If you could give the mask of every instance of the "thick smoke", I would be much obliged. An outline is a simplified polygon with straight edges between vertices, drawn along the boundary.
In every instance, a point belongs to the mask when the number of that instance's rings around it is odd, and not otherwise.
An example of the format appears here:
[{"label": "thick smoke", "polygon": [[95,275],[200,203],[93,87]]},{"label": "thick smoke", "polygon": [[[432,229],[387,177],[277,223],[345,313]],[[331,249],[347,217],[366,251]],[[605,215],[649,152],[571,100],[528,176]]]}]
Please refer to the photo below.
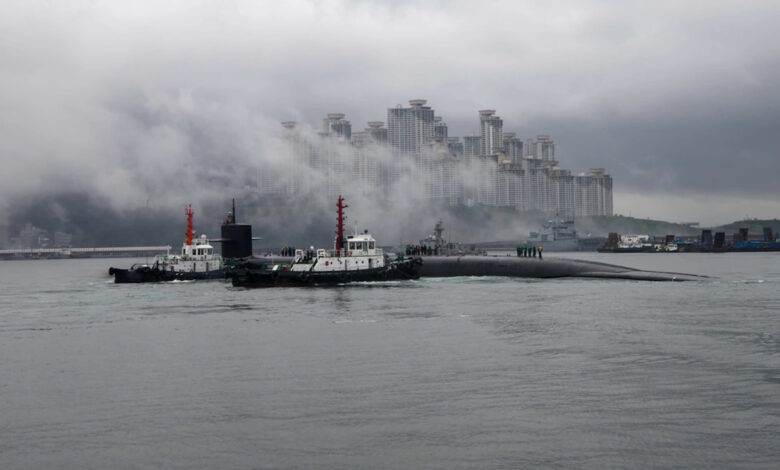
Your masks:
[{"label": "thick smoke", "polygon": [[[350,231],[369,229],[386,245],[416,242],[430,233],[437,220],[443,219],[448,236],[454,241],[515,240],[526,236],[528,229],[515,211],[495,211],[451,207],[446,200],[431,201],[426,194],[428,172],[419,170],[419,162],[414,156],[394,154],[388,146],[367,143],[357,154],[350,143],[323,136],[304,124],[298,127],[299,141],[319,154],[318,161],[292,144],[279,122],[241,104],[218,102],[180,91],[167,94],[135,95],[116,98],[107,104],[106,120],[101,123],[103,148],[99,149],[101,159],[94,165],[86,165],[63,172],[42,173],[42,181],[9,201],[6,235],[13,236],[26,222],[47,230],[73,233],[77,245],[180,244],[184,225],[183,207],[192,203],[196,214],[196,230],[216,237],[232,197],[237,199],[239,221],[253,224],[262,246],[273,247],[283,244],[324,246],[333,242],[336,196],[342,194],[349,204],[347,226]],[[462,164],[457,166],[461,174],[453,177],[464,182],[467,191],[473,191],[480,179],[488,178],[483,167]],[[373,187],[357,176],[360,171],[382,173],[384,185]],[[447,156],[426,154],[420,157],[434,162]]]},{"label": "thick smoke", "polygon": [[[522,138],[549,132],[565,151],[564,168],[605,167],[615,180],[615,209],[620,213],[665,218],[675,208],[674,219],[728,221],[741,216],[775,216],[777,209],[778,141],[774,124],[778,121],[778,42],[772,40],[780,7],[777,2],[708,2],[705,13],[697,2],[551,2],[495,1],[489,7],[473,2],[369,2],[292,0],[288,2],[211,1],[133,2],[0,2],[0,240],[17,232],[26,212],[57,202],[65,219],[102,223],[95,218],[72,215],[102,207],[125,220],[146,207],[176,222],[188,202],[196,207],[196,226],[221,219],[232,196],[257,208],[243,211],[247,221],[266,227],[288,226],[290,233],[312,234],[323,223],[321,238],[331,237],[333,198],[307,195],[274,202],[257,188],[263,172],[286,165],[279,120],[312,121],[335,108],[347,113],[354,124],[383,118],[386,107],[412,96],[427,97],[457,136],[474,131],[477,109],[495,108]],[[394,239],[417,237],[410,232],[427,232],[440,216],[454,229],[453,239],[500,238],[526,230],[511,217],[507,224],[482,225],[479,213],[464,223],[418,198],[419,181],[401,177],[398,201],[349,195],[351,221]],[[657,201],[659,194],[697,202],[685,208]],[[76,195],[93,204],[76,203]],[[312,182],[322,177],[314,168]],[[714,192],[730,200],[713,199]]]}]

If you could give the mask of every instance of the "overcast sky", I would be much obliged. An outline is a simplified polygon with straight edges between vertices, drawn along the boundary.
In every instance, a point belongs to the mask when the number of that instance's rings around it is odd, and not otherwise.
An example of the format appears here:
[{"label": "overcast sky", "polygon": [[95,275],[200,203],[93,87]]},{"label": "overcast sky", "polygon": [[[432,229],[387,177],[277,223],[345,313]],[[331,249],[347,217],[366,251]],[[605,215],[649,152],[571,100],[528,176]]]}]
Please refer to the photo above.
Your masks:
[{"label": "overcast sky", "polygon": [[476,133],[479,109],[492,108],[504,119],[504,131],[516,131],[522,138],[549,133],[559,145],[560,165],[576,172],[602,166],[615,178],[614,211],[631,216],[717,224],[745,217],[779,217],[780,208],[780,41],[776,40],[780,1],[474,1],[470,2],[248,1],[70,1],[0,1],[0,195],[5,202],[18,195],[69,188],[87,189],[124,205],[139,204],[144,192],[133,190],[145,181],[174,178],[195,152],[214,164],[218,174],[269,151],[262,138],[279,130],[279,120],[297,120],[316,125],[327,112],[345,112],[357,131],[369,120],[386,120],[386,108],[422,97],[449,123],[451,136]]}]

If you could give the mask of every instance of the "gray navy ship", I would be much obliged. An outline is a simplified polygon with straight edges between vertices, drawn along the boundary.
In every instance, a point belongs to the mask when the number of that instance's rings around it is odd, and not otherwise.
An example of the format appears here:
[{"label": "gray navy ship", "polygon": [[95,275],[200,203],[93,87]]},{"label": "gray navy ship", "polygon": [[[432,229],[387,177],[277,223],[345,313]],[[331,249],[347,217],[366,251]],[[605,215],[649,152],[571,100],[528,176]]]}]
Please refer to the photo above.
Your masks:
[{"label": "gray navy ship", "polygon": [[543,251],[556,252],[579,251],[595,251],[604,244],[604,239],[599,237],[579,237],[576,229],[574,220],[570,218],[564,218],[557,214],[554,218],[550,219],[544,223],[542,229],[537,232],[530,232],[527,240],[527,244],[535,246],[542,246]]}]

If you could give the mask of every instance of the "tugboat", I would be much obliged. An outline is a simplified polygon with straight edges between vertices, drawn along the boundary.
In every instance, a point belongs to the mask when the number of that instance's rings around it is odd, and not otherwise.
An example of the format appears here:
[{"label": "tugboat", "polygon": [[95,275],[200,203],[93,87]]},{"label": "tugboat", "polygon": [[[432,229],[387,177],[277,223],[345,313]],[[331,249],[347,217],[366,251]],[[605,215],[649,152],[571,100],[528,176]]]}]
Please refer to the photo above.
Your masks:
[{"label": "tugboat", "polygon": [[190,204],[186,209],[187,221],[187,234],[180,255],[173,255],[169,253],[157,256],[152,264],[140,263],[134,264],[128,269],[110,267],[108,275],[114,275],[114,283],[132,283],[159,282],[179,280],[192,280],[225,279],[226,271],[221,255],[216,254],[207,236],[204,234],[193,240],[193,212]]},{"label": "tugboat", "polygon": [[377,245],[376,240],[367,232],[344,237],[344,210],[346,206],[343,198],[339,196],[337,205],[338,211],[337,230],[333,250],[311,248],[307,250],[296,249],[292,261],[285,264],[266,263],[259,265],[248,262],[241,264],[230,270],[229,275],[235,287],[313,286],[342,284],[356,282],[414,279],[419,278],[419,268],[423,261],[418,257],[405,258],[401,255],[391,261]]}]

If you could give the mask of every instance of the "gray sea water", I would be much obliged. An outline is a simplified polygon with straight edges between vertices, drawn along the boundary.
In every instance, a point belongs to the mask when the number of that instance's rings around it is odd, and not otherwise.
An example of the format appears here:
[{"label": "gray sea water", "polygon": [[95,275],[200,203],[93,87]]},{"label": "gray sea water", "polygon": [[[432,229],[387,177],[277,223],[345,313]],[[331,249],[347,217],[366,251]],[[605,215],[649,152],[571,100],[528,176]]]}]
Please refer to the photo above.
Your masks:
[{"label": "gray sea water", "polygon": [[133,259],[0,261],[0,468],[185,468],[372,468],[495,469],[538,468],[780,468],[780,254],[558,254],[544,255],[596,260],[647,269],[712,275],[711,282],[663,283],[610,280],[531,280],[496,278],[450,278],[337,287],[237,290],[221,282],[113,285],[107,274],[108,266],[129,267]]}]

